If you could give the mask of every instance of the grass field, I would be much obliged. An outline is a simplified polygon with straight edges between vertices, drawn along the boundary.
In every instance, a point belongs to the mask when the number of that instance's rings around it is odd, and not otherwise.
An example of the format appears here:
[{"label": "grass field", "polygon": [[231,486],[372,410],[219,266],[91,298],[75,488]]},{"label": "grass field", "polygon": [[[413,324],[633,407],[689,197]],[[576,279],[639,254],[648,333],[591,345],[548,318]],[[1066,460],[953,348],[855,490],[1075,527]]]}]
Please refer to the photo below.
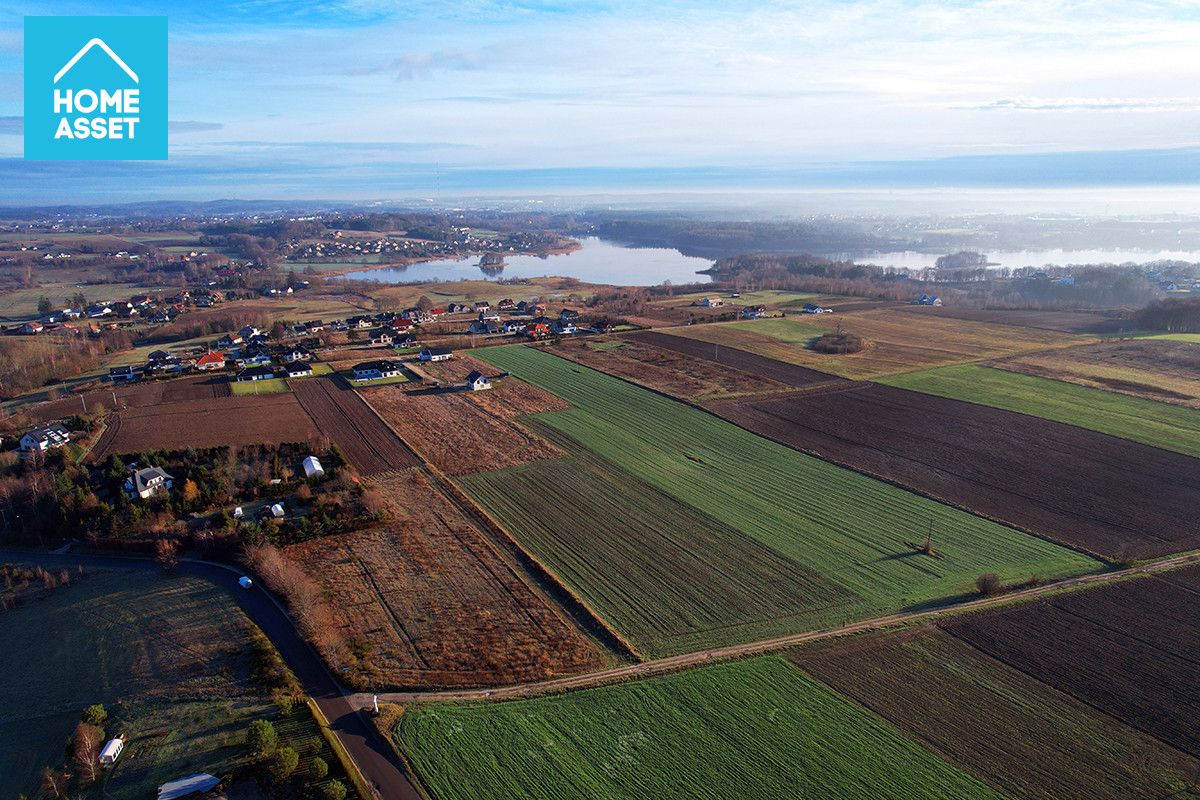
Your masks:
[{"label": "grass field", "polygon": [[108,729],[129,731],[126,756],[112,772],[107,796],[121,800],[148,797],[162,781],[201,770],[221,774],[236,762],[247,722],[271,710],[249,678],[248,622],[225,595],[208,584],[185,578],[166,579],[153,572],[109,571],[89,574],[43,599],[32,601],[0,616],[0,639],[6,643],[0,656],[0,706],[4,724],[0,730],[0,797],[14,797],[21,792],[33,793],[41,767],[62,762],[64,745],[85,705],[104,702],[114,718]]},{"label": "grass field", "polygon": [[[844,314],[813,315],[682,327],[668,332],[745,350],[792,363],[830,372],[847,378],[864,379],[944,365],[998,357],[1086,341],[1084,337],[1052,331],[1007,326],[922,315],[893,309],[878,309]],[[828,355],[808,350],[807,345],[812,339],[840,325],[847,331],[863,336],[868,346],[858,354]]]},{"label": "grass field", "polygon": [[239,396],[262,394],[271,394],[285,392],[289,390],[286,380],[282,378],[273,378],[254,381],[237,381],[231,379],[230,388],[234,395]]},{"label": "grass field", "polygon": [[975,365],[959,365],[899,376],[880,381],[889,385],[1046,418],[1200,458],[1200,410],[1177,406],[1055,380]]},{"label": "grass field", "polygon": [[500,798],[612,798],[732,798],[830,800],[878,800],[882,798],[1000,798],[994,791],[929,753],[890,726],[817,685],[781,658],[772,657],[707,668],[642,682],[588,690],[560,697],[482,705],[435,705],[410,709],[397,723],[395,738],[437,800]]},{"label": "grass field", "polygon": [[841,694],[854,699],[1010,797],[1031,800],[1124,800],[1131,797],[1167,797],[1182,787],[1200,765],[1197,761],[984,654],[948,635],[935,630],[917,635],[903,633],[800,650],[792,656],[798,665]]},{"label": "grass field", "polygon": [[[971,591],[977,574],[991,570],[1006,580],[1025,579],[1033,572],[1047,577],[1089,571],[1098,565],[1091,559],[1020,532],[912,494],[766,440],[718,418],[626,382],[529,347],[513,346],[476,351],[475,355],[565,399],[573,408],[535,416],[539,422],[564,434],[646,484],[831,581],[857,597],[830,603],[824,597],[811,606],[814,616],[829,623],[936,602]],[[931,523],[939,533],[940,559],[916,554],[913,543],[922,541]],[[592,479],[577,491],[607,494],[609,486]],[[514,526],[514,534],[532,536],[524,524]],[[581,588],[582,593],[595,596],[602,587]],[[598,524],[589,522],[580,514],[577,525]]]},{"label": "grass field", "polygon": [[596,456],[548,426],[526,422],[572,455],[459,479],[465,488],[561,577],[577,588],[591,607],[623,633],[646,656],[659,656],[737,640],[754,640],[801,627],[814,607],[854,600],[847,592],[766,546],[701,513]]}]

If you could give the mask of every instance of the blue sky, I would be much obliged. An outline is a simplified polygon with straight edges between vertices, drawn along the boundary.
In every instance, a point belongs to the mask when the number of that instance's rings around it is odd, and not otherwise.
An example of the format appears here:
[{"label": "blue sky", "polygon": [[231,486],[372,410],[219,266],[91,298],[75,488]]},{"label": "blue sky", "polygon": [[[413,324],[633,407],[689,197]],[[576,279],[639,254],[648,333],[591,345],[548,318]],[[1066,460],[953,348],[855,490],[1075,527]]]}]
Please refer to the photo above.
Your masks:
[{"label": "blue sky", "polygon": [[[780,4],[757,2],[407,2],[340,0],[307,4],[260,1],[9,3],[0,10],[0,203],[96,202],[102,199],[252,197],[359,199],[432,195],[440,191],[483,192],[926,186],[1200,185],[1200,74],[1200,6],[1193,2],[1056,2],[1039,0],[932,3],[897,0],[849,0]],[[22,24],[25,14],[167,14],[170,33],[171,159],[164,164],[41,164],[21,161]]]}]

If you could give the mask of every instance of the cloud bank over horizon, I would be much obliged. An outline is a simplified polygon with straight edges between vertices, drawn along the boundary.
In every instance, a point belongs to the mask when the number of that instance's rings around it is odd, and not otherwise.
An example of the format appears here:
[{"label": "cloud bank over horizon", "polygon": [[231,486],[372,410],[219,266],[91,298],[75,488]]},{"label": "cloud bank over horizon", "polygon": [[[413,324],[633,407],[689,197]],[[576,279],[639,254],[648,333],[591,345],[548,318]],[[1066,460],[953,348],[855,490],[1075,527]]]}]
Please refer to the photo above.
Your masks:
[{"label": "cloud bank over horizon", "polygon": [[[0,9],[0,204],[96,198],[259,196],[343,198],[435,193],[452,189],[501,192],[635,187],[737,189],[878,186],[1063,186],[1200,184],[1196,153],[1200,145],[1200,61],[1192,55],[1200,34],[1200,8],[1190,2],[1127,2],[824,0],[812,3],[674,2],[479,0],[463,4],[334,0],[301,6],[270,0],[219,0],[188,8],[158,0],[98,3],[34,0]],[[165,165],[41,164],[21,161],[22,25],[25,14],[167,14],[170,33],[171,157]]]}]

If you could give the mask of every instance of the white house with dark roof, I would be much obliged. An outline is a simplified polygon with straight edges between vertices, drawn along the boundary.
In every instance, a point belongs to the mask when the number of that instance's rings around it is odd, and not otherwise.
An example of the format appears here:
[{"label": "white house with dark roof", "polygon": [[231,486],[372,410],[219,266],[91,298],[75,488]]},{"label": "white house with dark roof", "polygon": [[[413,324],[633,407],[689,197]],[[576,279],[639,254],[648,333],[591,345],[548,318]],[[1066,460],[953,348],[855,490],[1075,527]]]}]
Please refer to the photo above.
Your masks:
[{"label": "white house with dark roof", "polygon": [[173,488],[173,477],[159,467],[149,467],[132,471],[124,484],[124,491],[128,497],[133,498],[147,499],[160,491],[168,491]]},{"label": "white house with dark roof", "polygon": [[71,433],[62,424],[53,424],[32,429],[24,434],[19,441],[19,449],[24,453],[43,452],[55,448],[64,446],[70,441]]}]

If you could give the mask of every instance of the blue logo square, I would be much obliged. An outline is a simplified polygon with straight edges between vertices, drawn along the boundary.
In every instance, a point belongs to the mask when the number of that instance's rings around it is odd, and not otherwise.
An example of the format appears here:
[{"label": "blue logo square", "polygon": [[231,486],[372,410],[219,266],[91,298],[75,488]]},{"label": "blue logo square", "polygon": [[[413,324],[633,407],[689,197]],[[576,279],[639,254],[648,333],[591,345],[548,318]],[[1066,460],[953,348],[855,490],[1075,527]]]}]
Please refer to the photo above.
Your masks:
[{"label": "blue logo square", "polygon": [[167,24],[164,16],[72,16],[50,17],[24,17],[24,158],[28,160],[165,160],[168,155]]}]

